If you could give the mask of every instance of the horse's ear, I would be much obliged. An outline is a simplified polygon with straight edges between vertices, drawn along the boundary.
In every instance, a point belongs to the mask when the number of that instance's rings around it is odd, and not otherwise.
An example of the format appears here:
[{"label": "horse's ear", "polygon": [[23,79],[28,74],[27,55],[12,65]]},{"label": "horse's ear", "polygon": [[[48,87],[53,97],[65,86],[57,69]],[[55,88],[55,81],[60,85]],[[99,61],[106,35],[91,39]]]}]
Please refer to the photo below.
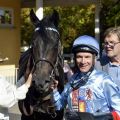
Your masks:
[{"label": "horse's ear", "polygon": [[59,19],[59,13],[55,10],[53,10],[53,14],[52,14],[51,18],[54,23],[55,26],[58,27]]},{"label": "horse's ear", "polygon": [[30,13],[30,17],[31,21],[35,26],[35,27],[39,26],[37,25],[40,24],[40,21],[36,15],[33,9],[31,9]]}]

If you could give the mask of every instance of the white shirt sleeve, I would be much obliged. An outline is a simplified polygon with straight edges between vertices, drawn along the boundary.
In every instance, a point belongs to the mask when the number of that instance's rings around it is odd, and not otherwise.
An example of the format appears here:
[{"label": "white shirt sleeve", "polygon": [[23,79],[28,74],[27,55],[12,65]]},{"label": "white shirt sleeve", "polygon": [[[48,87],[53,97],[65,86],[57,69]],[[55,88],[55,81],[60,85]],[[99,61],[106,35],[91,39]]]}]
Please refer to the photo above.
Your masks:
[{"label": "white shirt sleeve", "polygon": [[[0,76],[0,106],[6,107],[10,107],[14,105],[18,100],[23,99],[26,97],[26,93],[28,92],[28,87],[24,84],[21,86],[17,88],[16,86],[11,84],[7,81],[5,79],[3,76]],[[23,79],[24,79],[24,77],[20,78]]]}]

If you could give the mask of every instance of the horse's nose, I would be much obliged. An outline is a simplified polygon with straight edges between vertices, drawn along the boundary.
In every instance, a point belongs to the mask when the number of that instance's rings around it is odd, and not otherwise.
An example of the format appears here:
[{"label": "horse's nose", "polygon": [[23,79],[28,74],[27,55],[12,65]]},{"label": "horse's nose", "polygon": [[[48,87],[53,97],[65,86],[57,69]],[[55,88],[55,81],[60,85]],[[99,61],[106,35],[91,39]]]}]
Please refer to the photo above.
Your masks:
[{"label": "horse's nose", "polygon": [[43,80],[41,84],[40,85],[42,88],[46,89],[50,83],[50,80]]},{"label": "horse's nose", "polygon": [[46,89],[48,89],[50,82],[50,80],[44,80],[36,79],[35,82],[36,87],[40,90],[46,91]]}]

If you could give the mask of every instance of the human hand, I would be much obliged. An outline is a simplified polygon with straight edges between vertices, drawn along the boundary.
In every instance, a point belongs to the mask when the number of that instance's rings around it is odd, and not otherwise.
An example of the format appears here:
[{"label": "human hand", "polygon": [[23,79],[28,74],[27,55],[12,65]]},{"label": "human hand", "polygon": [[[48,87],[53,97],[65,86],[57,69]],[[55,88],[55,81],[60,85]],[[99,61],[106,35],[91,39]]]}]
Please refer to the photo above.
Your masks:
[{"label": "human hand", "polygon": [[50,85],[50,89],[53,90],[57,89],[58,84],[58,80],[53,80],[51,84]]},{"label": "human hand", "polygon": [[70,71],[71,70],[70,66],[66,63],[64,63],[64,68],[63,66],[64,73],[66,73]]}]

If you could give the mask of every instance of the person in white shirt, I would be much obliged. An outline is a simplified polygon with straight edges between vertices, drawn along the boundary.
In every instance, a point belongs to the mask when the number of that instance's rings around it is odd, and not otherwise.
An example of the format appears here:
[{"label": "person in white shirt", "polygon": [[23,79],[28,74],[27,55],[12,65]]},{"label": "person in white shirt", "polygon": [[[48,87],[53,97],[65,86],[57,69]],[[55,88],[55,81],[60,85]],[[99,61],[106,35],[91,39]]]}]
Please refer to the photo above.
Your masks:
[{"label": "person in white shirt", "polygon": [[[26,95],[26,93],[27,93],[30,86],[31,86],[32,80],[32,73],[31,73],[27,76],[29,77],[24,77],[24,76],[20,78],[21,79],[17,81],[19,82],[24,81],[24,84],[19,87],[16,86],[18,85],[13,85],[6,80],[5,77],[4,78],[1,74],[0,77],[0,120],[9,120],[9,116],[6,114],[8,114],[8,108],[12,107],[14,105],[19,101],[17,100],[25,99]],[[6,116],[7,115],[7,118]]]}]

